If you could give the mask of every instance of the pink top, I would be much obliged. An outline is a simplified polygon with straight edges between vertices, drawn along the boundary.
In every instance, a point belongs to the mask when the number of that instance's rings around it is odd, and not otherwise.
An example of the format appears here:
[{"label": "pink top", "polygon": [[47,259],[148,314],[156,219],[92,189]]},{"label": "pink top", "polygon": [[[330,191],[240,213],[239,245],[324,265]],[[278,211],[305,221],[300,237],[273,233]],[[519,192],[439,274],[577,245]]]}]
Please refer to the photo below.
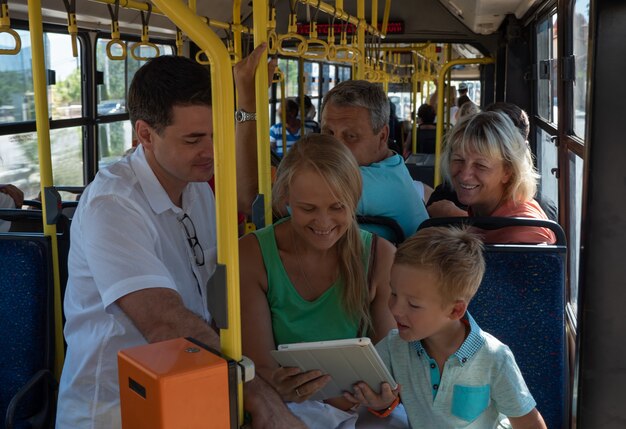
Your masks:
[{"label": "pink top", "polygon": [[[495,230],[478,230],[481,234],[485,243],[500,244],[520,243],[527,244],[553,244],[557,241],[555,235],[549,228],[521,226],[523,227],[508,227]],[[536,200],[532,199],[525,202],[515,202],[511,200],[500,206],[490,215],[493,217],[515,217],[549,220]],[[469,216],[473,216],[471,206],[468,212]]]}]

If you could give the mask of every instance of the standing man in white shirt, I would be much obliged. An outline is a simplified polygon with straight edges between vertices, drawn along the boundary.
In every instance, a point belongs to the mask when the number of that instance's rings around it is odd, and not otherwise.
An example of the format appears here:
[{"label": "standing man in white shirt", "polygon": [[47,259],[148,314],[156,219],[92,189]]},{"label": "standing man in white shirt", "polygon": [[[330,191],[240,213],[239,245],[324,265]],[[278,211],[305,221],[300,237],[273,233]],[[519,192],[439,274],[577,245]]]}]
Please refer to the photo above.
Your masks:
[{"label": "standing man in white shirt", "polygon": [[[0,184],[0,209],[5,208],[21,208],[24,200],[24,195],[22,191],[14,185],[8,184]],[[11,226],[11,222],[0,219],[0,232],[8,232]]]},{"label": "standing man in white shirt", "polygon": [[[162,56],[149,61],[137,71],[129,90],[127,105],[134,130],[141,144],[134,153],[100,172],[86,189],[73,219],[69,260],[69,277],[64,303],[66,319],[65,332],[68,349],[60,385],[56,428],[61,429],[108,429],[121,427],[117,365],[117,353],[120,349],[180,337],[192,337],[219,350],[219,336],[210,326],[211,316],[206,307],[206,282],[213,273],[216,263],[215,201],[207,182],[213,174],[213,130],[211,105],[210,76],[207,69],[184,57]],[[289,412],[276,393],[258,377],[244,386],[247,410],[253,415],[253,428],[304,427]],[[255,69],[264,48],[258,48],[245,62],[245,68]]]}]

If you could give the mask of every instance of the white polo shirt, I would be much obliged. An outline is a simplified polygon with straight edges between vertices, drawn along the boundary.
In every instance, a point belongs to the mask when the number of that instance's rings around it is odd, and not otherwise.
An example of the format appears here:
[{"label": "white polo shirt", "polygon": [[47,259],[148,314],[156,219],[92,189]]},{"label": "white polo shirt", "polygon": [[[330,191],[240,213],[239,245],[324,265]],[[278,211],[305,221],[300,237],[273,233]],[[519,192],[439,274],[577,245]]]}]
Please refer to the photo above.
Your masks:
[{"label": "white polo shirt", "polygon": [[[189,183],[183,192],[182,209],[174,205],[147,163],[141,145],[134,153],[98,173],[93,183],[88,186],[82,196],[71,225],[71,244],[69,256],[69,277],[64,303],[66,322],[64,331],[68,348],[60,385],[56,428],[61,429],[108,429],[121,427],[117,365],[117,352],[121,349],[146,344],[146,340],[115,302],[129,293],[148,288],[169,288],[179,292],[185,306],[208,322],[211,318],[206,306],[206,282],[214,272],[216,261],[215,205],[213,195],[207,183]],[[204,252],[205,265],[198,267],[180,219],[186,214],[193,222],[199,242]]]},{"label": "white polo shirt", "polygon": [[537,405],[526,385],[519,369],[509,348],[491,335],[481,330],[472,317],[467,312],[465,319],[470,328],[470,333],[458,350],[446,360],[442,375],[435,360],[428,356],[420,341],[408,342],[401,339],[397,330],[393,330],[375,347],[394,378],[402,387],[400,395],[412,429],[448,428],[453,429],[495,429],[504,417],[522,417],[531,411]]},{"label": "white polo shirt", "polygon": [[[6,208],[11,209],[15,208],[15,203],[11,196],[7,194],[0,192],[0,209],[4,209]],[[7,221],[0,219],[0,232],[8,232],[11,225],[11,221]]]}]

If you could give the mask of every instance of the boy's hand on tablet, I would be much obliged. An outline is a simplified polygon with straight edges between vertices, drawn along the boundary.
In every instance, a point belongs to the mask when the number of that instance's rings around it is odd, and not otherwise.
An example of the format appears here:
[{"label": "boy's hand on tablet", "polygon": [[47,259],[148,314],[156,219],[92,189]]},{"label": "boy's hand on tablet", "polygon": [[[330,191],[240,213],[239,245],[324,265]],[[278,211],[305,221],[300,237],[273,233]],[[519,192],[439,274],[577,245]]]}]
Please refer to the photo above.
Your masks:
[{"label": "boy's hand on tablet", "polygon": [[345,398],[355,404],[363,405],[374,410],[382,410],[391,406],[391,404],[395,402],[400,392],[401,386],[399,385],[395,390],[391,389],[389,383],[382,383],[380,394],[371,389],[371,387],[365,383],[361,382],[354,385],[354,393],[347,392],[343,393]]}]

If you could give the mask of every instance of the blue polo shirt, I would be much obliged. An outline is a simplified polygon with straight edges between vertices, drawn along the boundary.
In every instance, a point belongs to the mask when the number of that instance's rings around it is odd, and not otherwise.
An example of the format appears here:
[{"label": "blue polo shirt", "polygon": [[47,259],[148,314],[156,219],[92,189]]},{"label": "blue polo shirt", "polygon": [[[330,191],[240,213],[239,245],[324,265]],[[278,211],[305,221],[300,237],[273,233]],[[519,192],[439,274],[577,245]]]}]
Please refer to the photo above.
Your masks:
[{"label": "blue polo shirt", "polygon": [[[406,238],[415,233],[419,225],[429,217],[423,201],[416,191],[414,184],[402,157],[398,153],[383,160],[360,168],[363,182],[363,192],[357,207],[357,215],[382,216],[394,219],[401,227]],[[382,228],[365,224],[362,228],[375,233],[389,239],[389,233]]]},{"label": "blue polo shirt", "polygon": [[532,411],[536,404],[524,381],[510,349],[490,334],[483,332],[467,312],[464,320],[470,325],[470,333],[457,351],[447,359],[441,376],[436,361],[428,356],[420,341],[406,342],[399,337],[397,330],[393,330],[376,347],[395,380],[402,386],[401,398],[412,428],[461,428],[482,429],[495,428],[504,417],[521,417]]}]

